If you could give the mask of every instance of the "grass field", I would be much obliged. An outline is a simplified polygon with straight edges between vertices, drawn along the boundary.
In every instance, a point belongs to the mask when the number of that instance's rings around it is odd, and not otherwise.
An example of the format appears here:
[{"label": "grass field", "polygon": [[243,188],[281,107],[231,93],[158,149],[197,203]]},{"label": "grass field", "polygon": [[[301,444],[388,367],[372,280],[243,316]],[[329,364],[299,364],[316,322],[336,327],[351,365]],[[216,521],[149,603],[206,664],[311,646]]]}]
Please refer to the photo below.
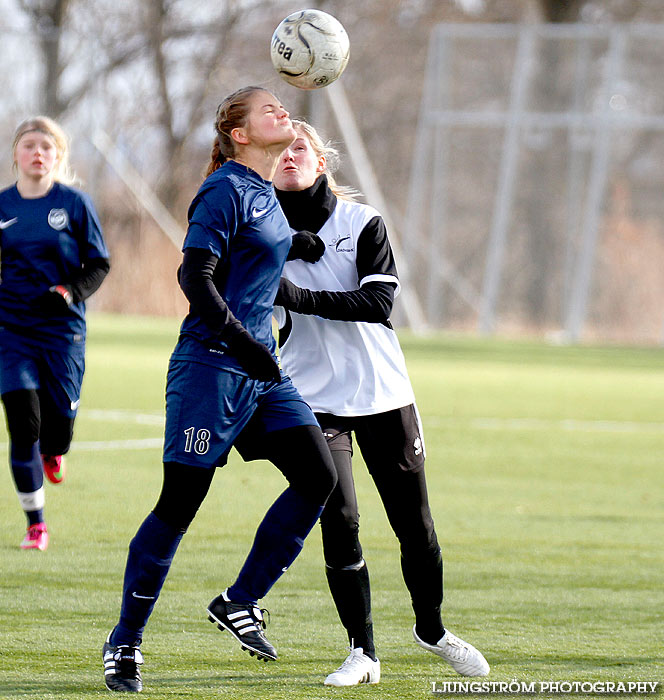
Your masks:
[{"label": "grass field", "polygon": [[[655,349],[573,348],[439,336],[423,339],[402,338],[426,433],[430,497],[445,560],[445,621],[451,630],[483,650],[492,668],[490,680],[664,681],[664,551],[664,351]],[[159,494],[165,367],[177,333],[177,321],[95,316],[91,317],[86,379],[66,484],[47,487],[47,517],[52,543],[46,553],[20,551],[24,523],[7,469],[0,488],[0,698],[76,700],[109,695],[103,685],[100,649],[118,614],[122,573],[129,541]],[[278,663],[259,664],[206,621],[205,606],[236,574],[260,517],[283,486],[282,477],[267,463],[244,464],[236,457],[217,475],[209,495],[180,548],[144,638],[146,698],[216,698],[290,700],[328,698],[431,699],[433,683],[460,679],[449,667],[411,642],[412,613],[399,570],[398,548],[361,462],[355,470],[362,513],[362,540],[372,576],[376,638],[383,674],[380,685],[346,689],[324,688],[321,680],[344,659],[346,642],[325,585],[318,530],[313,532],[300,558],[262,603],[272,612],[268,635],[281,653]],[[0,441],[7,448],[3,425]]]}]

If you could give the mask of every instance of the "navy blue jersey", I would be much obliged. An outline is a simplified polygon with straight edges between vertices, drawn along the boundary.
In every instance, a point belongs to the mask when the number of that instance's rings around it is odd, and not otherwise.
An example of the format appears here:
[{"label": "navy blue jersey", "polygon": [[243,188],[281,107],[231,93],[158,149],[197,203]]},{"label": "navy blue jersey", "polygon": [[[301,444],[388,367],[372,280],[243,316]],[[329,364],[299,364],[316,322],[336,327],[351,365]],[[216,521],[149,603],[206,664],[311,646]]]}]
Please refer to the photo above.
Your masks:
[{"label": "navy blue jersey", "polygon": [[54,285],[67,284],[79,273],[86,260],[109,257],[96,211],[88,194],[56,182],[45,197],[30,199],[22,198],[15,185],[0,192],[0,325],[24,336],[31,343],[52,347],[54,340],[74,340],[78,342],[85,338],[85,302],[77,303],[57,314],[42,310],[37,300]]},{"label": "navy blue jersey", "polygon": [[[182,249],[201,248],[209,251],[219,258],[213,278],[214,285],[233,314],[254,338],[275,352],[276,346],[272,330],[273,304],[282,271],[291,243],[291,231],[275,195],[272,183],[263,179],[254,171],[234,161],[228,161],[204,181],[189,208],[189,227]],[[225,354],[225,345],[217,339],[221,329],[210,329],[192,309],[182,323],[180,339],[172,357],[187,358],[246,374],[234,358]]]}]

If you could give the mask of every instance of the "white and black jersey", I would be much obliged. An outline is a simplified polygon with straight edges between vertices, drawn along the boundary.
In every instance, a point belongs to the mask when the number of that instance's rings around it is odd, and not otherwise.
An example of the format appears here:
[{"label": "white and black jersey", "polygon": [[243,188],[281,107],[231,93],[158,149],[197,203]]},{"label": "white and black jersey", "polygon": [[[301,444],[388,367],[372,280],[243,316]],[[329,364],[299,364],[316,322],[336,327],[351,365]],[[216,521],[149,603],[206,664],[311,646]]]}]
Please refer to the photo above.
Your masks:
[{"label": "white and black jersey", "polygon": [[282,367],[314,411],[330,452],[338,478],[332,495],[325,504],[320,520],[326,576],[339,616],[351,644],[361,647],[370,658],[375,658],[371,616],[369,575],[359,538],[359,511],[353,476],[353,442],[357,445],[381,498],[391,526],[400,542],[403,577],[411,598],[417,629],[434,641],[446,632],[439,615],[443,597],[442,558],[428,501],[425,471],[425,447],[419,418],[405,364],[404,357],[389,318],[399,285],[395,263],[382,216],[372,207],[335,197],[323,173],[308,189],[276,193],[291,228],[296,232],[274,304],[279,323]]},{"label": "white and black jersey", "polygon": [[[281,360],[283,369],[315,412],[347,417],[377,414],[414,404],[414,395],[407,372],[404,357],[395,332],[387,319],[381,322],[347,320],[353,317],[352,310],[344,315],[342,310],[336,317],[345,320],[331,320],[335,313],[327,313],[321,304],[305,314],[286,310],[282,307],[275,307],[275,315],[280,328]],[[378,211],[367,205],[334,197],[324,177],[320,176],[314,195],[325,196],[330,204],[325,221],[316,232],[325,244],[325,252],[319,261],[314,264],[295,259],[286,263],[283,275],[298,287],[315,292],[325,292],[338,306],[353,302],[353,296],[333,294],[371,288],[372,283],[387,283],[391,295],[399,292],[399,281],[384,222]],[[291,223],[293,219],[287,214],[288,193],[277,193]]]}]

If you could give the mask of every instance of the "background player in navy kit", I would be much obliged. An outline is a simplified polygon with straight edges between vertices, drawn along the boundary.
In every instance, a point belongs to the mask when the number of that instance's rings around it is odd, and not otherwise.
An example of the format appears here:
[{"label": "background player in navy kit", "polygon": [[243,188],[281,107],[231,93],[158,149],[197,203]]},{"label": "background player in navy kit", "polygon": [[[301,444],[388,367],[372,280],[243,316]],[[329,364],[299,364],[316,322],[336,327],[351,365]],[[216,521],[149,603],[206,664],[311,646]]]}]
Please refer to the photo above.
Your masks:
[{"label": "background player in navy kit", "polygon": [[103,649],[106,685],[111,690],[140,692],[142,685],[140,670],[142,634],[181,539],[208,491],[216,467],[223,466],[233,445],[245,459],[267,458],[284,473],[290,484],[270,508],[258,528],[253,546],[235,582],[208,605],[209,619],[232,634],[244,648],[266,661],[278,655],[264,635],[262,615],[256,604],[295,559],[336,482],[334,464],[313,413],[278,367],[272,330],[273,301],[291,244],[291,232],[276,199],[271,179],[282,151],[296,137],[288,114],[273,94],[252,86],[232,94],[219,107],[215,124],[217,133],[206,178],[190,206],[183,260],[179,273],[181,287],[190,302],[190,312],[182,323],[180,336],[170,362],[167,381],[163,488],[157,503],[132,540],[125,573],[121,616]]},{"label": "background player in navy kit", "polygon": [[352,473],[352,432],[378,490],[391,525],[400,542],[402,571],[417,620],[412,632],[418,644],[448,661],[458,673],[470,676],[486,676],[490,668],[480,652],[445,629],[442,622],[443,576],[442,559],[428,502],[421,428],[402,352],[389,318],[399,281],[383,219],[375,208],[353,201],[352,193],[336,184],[329,171],[330,159],[338,157],[335,150],[325,145],[309,123],[293,121],[298,137],[283,154],[274,178],[278,198],[292,228],[316,233],[325,244],[325,253],[314,265],[295,260],[287,263],[275,303],[286,308],[275,310],[279,321],[282,365],[286,373],[314,410],[333,455],[339,481],[320,518],[328,584],[351,645],[351,652],[340,668],[325,678],[326,685],[346,686],[380,681],[380,664],[375,655],[371,611],[369,575],[358,536],[359,515]]},{"label": "background player in navy kit", "polygon": [[83,377],[86,326],[84,300],[97,290],[109,270],[109,256],[93,204],[86,194],[68,185],[72,180],[69,170],[67,138],[59,125],[49,118],[40,116],[26,120],[16,129],[12,150],[17,182],[0,193],[0,247],[1,261],[0,302],[0,390],[5,409],[10,440],[10,463],[20,502],[28,520],[28,531],[21,545],[25,549],[46,550],[49,537],[43,514],[44,502],[43,473],[53,483],[60,483],[66,474],[63,456],[70,448]]}]

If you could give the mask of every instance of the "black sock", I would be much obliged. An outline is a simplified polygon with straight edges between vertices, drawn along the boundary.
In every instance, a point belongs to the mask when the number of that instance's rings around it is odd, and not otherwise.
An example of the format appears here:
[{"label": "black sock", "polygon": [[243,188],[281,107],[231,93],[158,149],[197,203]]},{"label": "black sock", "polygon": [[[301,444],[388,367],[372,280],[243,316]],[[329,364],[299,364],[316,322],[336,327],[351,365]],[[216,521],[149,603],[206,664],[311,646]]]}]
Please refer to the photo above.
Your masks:
[{"label": "black sock", "polygon": [[433,611],[429,614],[425,616],[418,616],[416,623],[416,633],[421,640],[435,646],[445,633],[445,629],[441,621],[439,609],[437,611]]},{"label": "black sock", "polygon": [[376,661],[371,610],[370,579],[367,567],[363,559],[357,565],[341,568],[334,568],[326,567],[326,574],[330,590],[343,626],[347,630],[349,641],[354,648],[361,647],[365,655]]}]

